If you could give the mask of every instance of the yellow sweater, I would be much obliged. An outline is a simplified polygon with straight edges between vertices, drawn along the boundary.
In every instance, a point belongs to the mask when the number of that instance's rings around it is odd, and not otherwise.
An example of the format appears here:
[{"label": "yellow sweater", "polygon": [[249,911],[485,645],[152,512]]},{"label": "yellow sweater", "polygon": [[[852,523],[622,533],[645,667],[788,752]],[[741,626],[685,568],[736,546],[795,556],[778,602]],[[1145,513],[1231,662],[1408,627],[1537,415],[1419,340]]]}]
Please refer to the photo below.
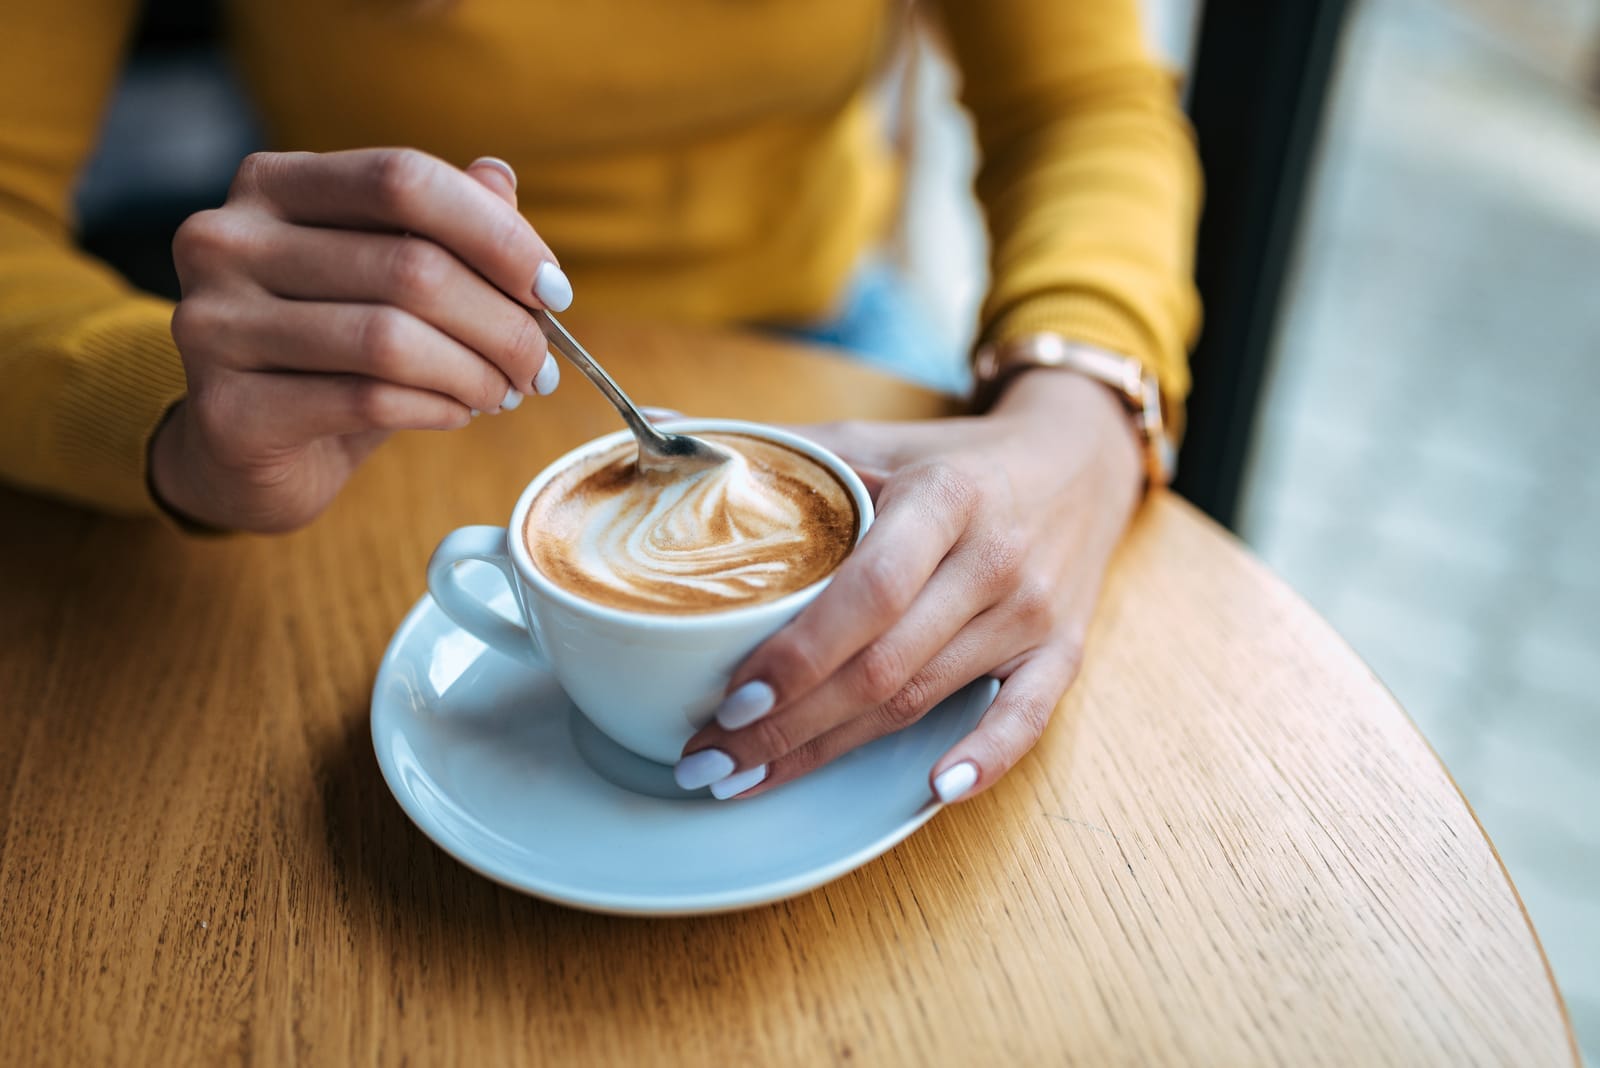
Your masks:
[{"label": "yellow sweater", "polygon": [[[275,146],[313,151],[381,144],[416,146],[461,165],[482,154],[503,156],[519,171],[522,209],[562,259],[582,309],[726,322],[799,321],[826,316],[861,254],[881,237],[894,201],[894,174],[868,94],[901,25],[895,0],[494,0],[331,2],[327,0],[232,0],[230,46]],[[983,162],[977,188],[992,233],[994,281],[981,315],[988,337],[1051,329],[1147,360],[1175,400],[1187,390],[1185,352],[1199,313],[1189,278],[1199,185],[1193,147],[1170,80],[1144,52],[1134,0],[943,0],[935,6],[964,79],[963,99],[976,120]],[[151,511],[144,471],[150,434],[185,388],[164,302],[139,294],[71,245],[70,189],[90,150],[129,35],[137,0],[53,0],[8,6],[0,52],[0,479],[119,511]]]}]

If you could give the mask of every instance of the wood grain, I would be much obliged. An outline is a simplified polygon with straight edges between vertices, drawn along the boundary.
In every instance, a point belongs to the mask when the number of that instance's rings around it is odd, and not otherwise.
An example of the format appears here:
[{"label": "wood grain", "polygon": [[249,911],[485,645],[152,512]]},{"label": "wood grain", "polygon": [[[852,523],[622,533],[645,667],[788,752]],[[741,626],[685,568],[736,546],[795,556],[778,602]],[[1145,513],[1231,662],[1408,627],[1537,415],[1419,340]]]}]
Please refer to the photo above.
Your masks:
[{"label": "wood grain", "polygon": [[[452,435],[412,435],[389,444],[313,528],[286,538],[183,539],[157,524],[110,520],[0,491],[0,1058],[9,1064],[721,1063],[1573,1065],[1578,1054],[1539,946],[1497,856],[1436,758],[1374,675],[1291,591],[1178,499],[1159,494],[1143,510],[1110,576],[1082,675],[1035,754],[989,794],[953,810],[867,868],[798,900],[734,915],[658,922],[583,914],[514,894],[474,875],[436,850],[404,817],[380,779],[368,733],[369,688],[388,636],[422,588],[422,565],[441,534],[467,522],[502,522],[517,491],[549,458],[615,425],[599,398],[573,376],[557,396]],[[578,329],[640,399],[697,413],[789,421],[838,416],[912,417],[937,413],[937,399],[844,362],[746,336],[577,320]]]}]

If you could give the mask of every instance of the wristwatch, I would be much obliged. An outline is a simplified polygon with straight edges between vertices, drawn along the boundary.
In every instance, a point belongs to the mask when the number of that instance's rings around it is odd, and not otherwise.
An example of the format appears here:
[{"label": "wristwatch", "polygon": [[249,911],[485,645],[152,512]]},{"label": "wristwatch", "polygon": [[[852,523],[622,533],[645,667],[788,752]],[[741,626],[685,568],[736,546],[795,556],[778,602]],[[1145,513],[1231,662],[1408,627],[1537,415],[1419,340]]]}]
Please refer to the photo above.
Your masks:
[{"label": "wristwatch", "polygon": [[986,343],[975,351],[973,365],[976,385],[974,399],[979,410],[985,410],[996,401],[1003,387],[1016,374],[1030,368],[1052,368],[1072,371],[1112,388],[1128,407],[1144,448],[1147,477],[1151,486],[1169,485],[1176,468],[1176,448],[1167,430],[1158,380],[1138,360],[1050,333],[1035,333],[1000,343]]}]

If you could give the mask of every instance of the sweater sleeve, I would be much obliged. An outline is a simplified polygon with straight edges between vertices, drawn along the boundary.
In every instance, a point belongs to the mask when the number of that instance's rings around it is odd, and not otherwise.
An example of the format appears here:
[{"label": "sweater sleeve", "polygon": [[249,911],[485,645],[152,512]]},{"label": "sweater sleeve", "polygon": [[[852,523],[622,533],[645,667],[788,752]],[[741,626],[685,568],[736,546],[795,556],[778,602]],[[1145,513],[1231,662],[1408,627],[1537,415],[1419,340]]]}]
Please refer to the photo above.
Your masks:
[{"label": "sweater sleeve", "polygon": [[943,24],[963,78],[962,98],[975,123],[982,158],[976,185],[991,236],[992,284],[982,312],[982,337],[993,341],[1048,330],[1138,358],[1157,373],[1168,400],[1177,406],[1189,390],[1187,352],[1198,326],[1199,306],[1191,278],[1201,182],[1191,130],[1180,109],[1175,81],[1150,58],[1141,36],[1137,0],[940,0]]},{"label": "sweater sleeve", "polygon": [[56,0],[52,3],[13,5],[0,38],[0,384],[0,480],[108,510],[130,513],[154,513],[146,482],[148,443],[163,415],[184,393],[184,373],[169,328],[171,304],[136,293],[106,266],[74,250],[69,202],[73,183],[90,152],[138,5],[132,0]]}]

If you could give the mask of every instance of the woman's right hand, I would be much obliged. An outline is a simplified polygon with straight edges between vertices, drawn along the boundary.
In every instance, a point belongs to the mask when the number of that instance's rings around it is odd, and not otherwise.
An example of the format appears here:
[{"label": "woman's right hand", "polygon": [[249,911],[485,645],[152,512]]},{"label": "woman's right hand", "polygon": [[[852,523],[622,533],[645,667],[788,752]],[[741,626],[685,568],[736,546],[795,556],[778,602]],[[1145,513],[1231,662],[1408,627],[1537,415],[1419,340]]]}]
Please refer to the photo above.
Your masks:
[{"label": "woman's right hand", "polygon": [[412,149],[369,149],[333,153],[260,153],[244,160],[223,207],[193,215],[179,230],[172,247],[182,292],[171,326],[187,375],[188,392],[151,441],[150,480],[157,497],[173,511],[209,526],[267,532],[290,530],[309,522],[327,505],[360,461],[392,430],[459,428],[473,415],[515,407],[527,393],[549,394],[559,381],[559,370],[526,306],[565,310],[572,289],[546,244],[515,208],[515,175],[499,160],[482,159],[463,170]]}]

